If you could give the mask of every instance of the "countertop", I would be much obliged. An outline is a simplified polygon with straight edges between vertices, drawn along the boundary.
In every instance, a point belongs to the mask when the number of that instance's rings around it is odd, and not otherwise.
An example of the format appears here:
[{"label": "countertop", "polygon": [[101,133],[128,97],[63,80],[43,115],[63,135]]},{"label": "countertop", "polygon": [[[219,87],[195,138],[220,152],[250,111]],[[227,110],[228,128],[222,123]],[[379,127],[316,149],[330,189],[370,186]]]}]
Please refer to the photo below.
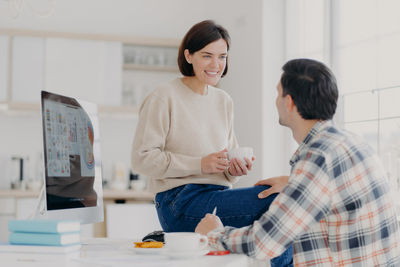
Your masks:
[{"label": "countertop", "polygon": [[[121,199],[130,200],[151,201],[154,199],[154,194],[148,191],[121,190],[103,189],[103,200],[110,200]],[[39,196],[40,191],[28,190],[17,190],[9,189],[11,190],[0,189],[0,198],[16,197],[17,198],[34,198]]]}]

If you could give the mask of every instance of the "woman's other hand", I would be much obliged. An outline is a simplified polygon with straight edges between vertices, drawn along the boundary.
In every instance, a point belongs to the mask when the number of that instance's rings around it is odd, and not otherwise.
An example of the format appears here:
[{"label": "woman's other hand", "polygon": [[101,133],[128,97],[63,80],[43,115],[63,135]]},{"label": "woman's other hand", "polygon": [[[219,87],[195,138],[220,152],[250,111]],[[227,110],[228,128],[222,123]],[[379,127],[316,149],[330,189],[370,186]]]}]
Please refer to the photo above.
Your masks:
[{"label": "woman's other hand", "polygon": [[219,152],[213,153],[212,153],[206,156],[201,159],[201,167],[202,173],[207,174],[218,173],[222,173],[229,166],[229,162],[226,155],[227,149],[225,149]]},{"label": "woman's other hand", "polygon": [[240,160],[236,158],[233,158],[230,162],[230,164],[228,170],[229,174],[233,176],[238,176],[247,175],[248,173],[252,168],[252,161],[256,160],[255,159],[255,157],[252,157],[251,162],[248,158],[244,158],[246,162],[246,164],[245,164]]},{"label": "woman's other hand", "polygon": [[275,193],[280,193],[285,186],[287,185],[289,178],[289,176],[277,176],[279,177],[275,177],[262,180],[258,181],[255,185],[255,186],[262,185],[267,185],[271,186],[270,188],[263,191],[258,194],[258,198],[262,199],[267,197]]}]

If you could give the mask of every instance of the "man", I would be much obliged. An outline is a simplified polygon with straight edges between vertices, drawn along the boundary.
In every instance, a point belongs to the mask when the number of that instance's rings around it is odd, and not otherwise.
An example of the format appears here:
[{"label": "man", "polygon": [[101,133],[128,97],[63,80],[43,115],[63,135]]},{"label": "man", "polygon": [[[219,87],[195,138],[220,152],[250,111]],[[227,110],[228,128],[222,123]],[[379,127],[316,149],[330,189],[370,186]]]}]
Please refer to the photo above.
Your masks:
[{"label": "man", "polygon": [[307,59],[297,59],[287,62],[283,67],[283,73],[279,84],[276,104],[279,115],[279,123],[290,128],[299,146],[290,161],[291,171],[289,178],[284,176],[260,181],[256,184],[272,184],[269,192],[262,192],[259,197],[281,190],[267,212],[251,225],[243,228],[224,227],[216,216],[207,214],[197,226],[196,232],[208,235],[210,246],[219,249],[226,249],[261,259],[280,255],[289,245],[293,244],[295,266],[400,266],[400,235],[388,181],[376,155],[367,144],[354,135],[338,128],[331,121],[336,109],[338,91],[335,78],[329,69],[320,62]]}]

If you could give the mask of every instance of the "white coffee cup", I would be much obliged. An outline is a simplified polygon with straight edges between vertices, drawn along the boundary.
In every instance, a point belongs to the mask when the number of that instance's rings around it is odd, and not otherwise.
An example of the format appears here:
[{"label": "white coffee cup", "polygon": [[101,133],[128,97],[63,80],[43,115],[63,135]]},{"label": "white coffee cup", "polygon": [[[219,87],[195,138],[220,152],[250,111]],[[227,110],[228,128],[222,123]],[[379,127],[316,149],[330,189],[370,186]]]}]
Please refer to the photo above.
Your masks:
[{"label": "white coffee cup", "polygon": [[197,233],[189,232],[172,232],[170,233],[165,233],[165,246],[167,250],[174,251],[186,251],[203,250],[207,248],[208,244],[208,238],[205,236]]},{"label": "white coffee cup", "polygon": [[231,159],[236,158],[240,160],[245,164],[247,165],[247,164],[244,158],[248,158],[251,162],[253,155],[253,148],[249,147],[237,147],[239,148],[234,148],[230,150],[227,153],[229,161],[230,160],[233,160]]}]

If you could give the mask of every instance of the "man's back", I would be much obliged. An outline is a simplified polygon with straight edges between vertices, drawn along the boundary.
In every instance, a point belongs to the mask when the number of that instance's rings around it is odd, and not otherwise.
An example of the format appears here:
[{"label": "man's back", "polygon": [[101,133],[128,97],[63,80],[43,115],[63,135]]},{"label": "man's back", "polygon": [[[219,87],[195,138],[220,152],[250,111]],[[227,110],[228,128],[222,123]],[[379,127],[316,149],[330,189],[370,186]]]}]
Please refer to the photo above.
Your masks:
[{"label": "man's back", "polygon": [[282,68],[283,72],[277,88],[277,97],[275,102],[279,117],[279,123],[290,128],[294,138],[300,145],[290,162],[292,168],[289,178],[283,176],[259,181],[257,185],[272,185],[273,190],[267,189],[260,193],[263,198],[272,192],[281,190],[267,211],[249,227],[235,228],[227,226],[222,229],[217,226],[221,224],[212,214],[207,216],[199,223],[196,232],[207,233],[210,245],[219,249],[227,249],[261,259],[267,257],[272,258],[278,256],[293,244],[293,258],[295,266],[400,266],[400,233],[389,183],[376,155],[368,145],[350,133],[338,129],[331,122],[336,110],[339,93],[334,75],[329,68],[322,63],[311,59],[294,59],[287,62]]},{"label": "man's back", "polygon": [[[400,265],[399,229],[390,192],[388,181],[376,155],[367,144],[355,136],[345,131],[341,131],[329,122],[323,122],[316,125],[307,137],[292,160],[292,174],[301,173],[309,176],[313,183],[318,183],[320,187],[326,187],[326,198],[320,198],[321,202],[317,204],[322,212],[318,227],[314,226],[294,242],[295,262],[300,265],[325,265],[330,263],[336,266],[396,266]],[[305,181],[290,181],[292,187]],[[299,204],[305,208],[309,205],[304,202]],[[308,167],[304,168],[305,160]],[[298,175],[290,179],[296,179]]]}]

